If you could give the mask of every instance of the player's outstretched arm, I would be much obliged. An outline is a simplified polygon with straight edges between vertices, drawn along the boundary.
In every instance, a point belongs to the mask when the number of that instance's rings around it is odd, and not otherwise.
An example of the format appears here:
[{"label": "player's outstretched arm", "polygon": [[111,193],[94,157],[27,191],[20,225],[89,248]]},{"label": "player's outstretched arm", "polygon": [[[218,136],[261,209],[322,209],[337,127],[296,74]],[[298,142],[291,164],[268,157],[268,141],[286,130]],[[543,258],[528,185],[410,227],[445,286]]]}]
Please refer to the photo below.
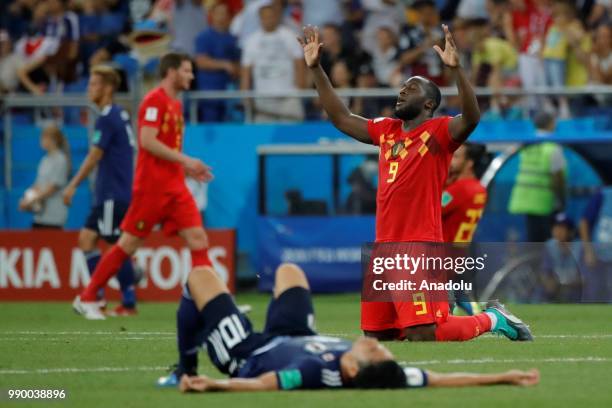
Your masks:
[{"label": "player's outstretched arm", "polygon": [[480,111],[475,93],[465,73],[461,67],[459,57],[453,37],[447,25],[443,25],[443,29],[445,34],[445,47],[443,51],[437,44],[433,47],[440,57],[445,65],[451,69],[455,77],[461,104],[461,109],[462,113],[451,120],[449,125],[449,129],[452,139],[459,143],[463,143],[469,136],[479,123],[480,117]]},{"label": "player's outstretched arm", "polygon": [[104,155],[104,151],[100,148],[96,146],[92,146],[87,156],[77,172],[63,191],[62,195],[64,204],[70,206],[77,188],[83,180],[89,176],[89,175],[97,165]]},{"label": "player's outstretched arm", "polygon": [[190,377],[186,375],[182,377],[179,386],[180,392],[204,392],[227,391],[275,391],[279,389],[276,374],[275,372],[267,372],[255,378],[237,378],[221,380],[214,379],[204,376],[194,376]]},{"label": "player's outstretched arm", "polygon": [[430,371],[426,371],[428,380],[428,386],[433,387],[453,387],[476,386],[502,384],[524,386],[532,386],[538,384],[540,379],[540,374],[538,369],[532,369],[528,371],[512,370],[505,372],[488,374],[466,373],[437,373]]},{"label": "player's outstretched arm", "polygon": [[297,37],[304,50],[304,55],[305,61],[311,73],[322,104],[334,126],[344,133],[363,143],[372,144],[367,127],[367,119],[351,113],[338,96],[334,90],[328,77],[320,65],[321,51],[323,44],[319,42],[319,33],[317,27],[308,26],[304,28],[304,37]]}]

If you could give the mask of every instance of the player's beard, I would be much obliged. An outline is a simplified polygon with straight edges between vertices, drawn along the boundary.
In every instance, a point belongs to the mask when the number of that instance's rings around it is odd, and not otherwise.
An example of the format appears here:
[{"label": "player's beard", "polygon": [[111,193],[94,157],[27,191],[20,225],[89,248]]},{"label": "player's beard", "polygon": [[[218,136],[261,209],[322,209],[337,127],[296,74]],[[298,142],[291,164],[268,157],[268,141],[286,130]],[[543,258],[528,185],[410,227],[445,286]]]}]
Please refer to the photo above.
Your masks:
[{"label": "player's beard", "polygon": [[411,104],[405,104],[395,109],[394,113],[397,118],[406,121],[414,119],[422,113],[422,107],[421,103],[413,103]]}]

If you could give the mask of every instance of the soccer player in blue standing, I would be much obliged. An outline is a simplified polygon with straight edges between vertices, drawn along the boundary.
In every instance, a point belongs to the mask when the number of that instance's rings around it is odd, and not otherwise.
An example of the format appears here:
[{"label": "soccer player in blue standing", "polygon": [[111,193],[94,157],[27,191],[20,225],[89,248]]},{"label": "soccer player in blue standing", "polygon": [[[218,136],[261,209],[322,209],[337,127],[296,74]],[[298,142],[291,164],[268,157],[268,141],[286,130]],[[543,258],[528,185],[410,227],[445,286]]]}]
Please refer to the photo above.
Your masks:
[{"label": "soccer player in blue standing", "polygon": [[[314,329],[314,312],[307,279],[303,271],[295,264],[282,264],[276,271],[273,297],[268,308],[264,332],[253,332],[249,319],[239,311],[225,285],[211,267],[196,267],[190,273],[177,314],[179,365],[173,373],[158,380],[158,386],[177,387],[183,392],[234,391],[266,391],[347,387],[358,388],[392,388],[469,386],[499,384],[530,386],[539,383],[539,371],[535,369],[527,371],[514,370],[489,374],[457,373],[437,373],[412,367],[403,367],[395,361],[391,352],[375,338],[360,337],[354,343],[340,338],[318,335]],[[227,381],[197,375],[198,347],[204,343],[213,364],[223,373],[233,377]]]},{"label": "soccer player in blue standing", "polygon": [[[135,142],[128,113],[119,106],[113,103],[113,96],[120,83],[120,77],[112,67],[100,65],[92,68],[88,85],[88,99],[100,108],[101,114],[96,122],[93,143],[87,156],[80,168],[63,192],[64,203],[70,206],[77,187],[97,166],[98,170],[95,183],[93,206],[85,224],[79,235],[79,247],[85,254],[90,274],[94,271],[101,256],[97,244],[100,237],[109,243],[115,243],[120,235],[119,226],[129,206],[132,186],[134,149]],[[122,295],[122,303],[108,314],[112,315],[127,316],[136,314],[134,270],[131,260],[126,260],[118,274]]]}]

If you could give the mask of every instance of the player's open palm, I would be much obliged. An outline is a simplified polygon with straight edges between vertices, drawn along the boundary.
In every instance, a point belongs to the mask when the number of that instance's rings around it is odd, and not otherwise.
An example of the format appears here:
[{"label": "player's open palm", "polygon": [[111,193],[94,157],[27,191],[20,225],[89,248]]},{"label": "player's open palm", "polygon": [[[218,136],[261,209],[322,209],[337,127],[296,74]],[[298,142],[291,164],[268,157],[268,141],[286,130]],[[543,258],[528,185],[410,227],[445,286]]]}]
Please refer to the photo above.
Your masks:
[{"label": "player's open palm", "polygon": [[319,31],[317,27],[313,27],[309,25],[303,29],[304,37],[298,37],[299,42],[303,48],[305,61],[308,67],[312,68],[317,66],[320,61],[322,49],[323,44],[319,42]]},{"label": "player's open palm", "polygon": [[453,37],[447,25],[442,25],[444,31],[445,37],[445,45],[443,50],[437,45],[432,46],[438,54],[445,65],[452,68],[459,66],[459,54]]},{"label": "player's open palm", "polygon": [[528,371],[515,370],[511,370],[507,373],[509,377],[509,383],[516,385],[523,386],[532,386],[538,384],[540,379],[540,374],[538,369],[532,369]]}]

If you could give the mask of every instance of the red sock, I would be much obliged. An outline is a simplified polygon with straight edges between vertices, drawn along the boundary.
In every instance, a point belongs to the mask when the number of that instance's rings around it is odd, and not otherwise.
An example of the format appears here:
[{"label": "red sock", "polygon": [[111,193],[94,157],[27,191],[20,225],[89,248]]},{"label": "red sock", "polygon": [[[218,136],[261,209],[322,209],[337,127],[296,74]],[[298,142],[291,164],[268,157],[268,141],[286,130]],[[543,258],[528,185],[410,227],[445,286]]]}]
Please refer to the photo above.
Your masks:
[{"label": "red sock", "polygon": [[482,313],[472,316],[457,316],[449,315],[447,320],[445,322],[438,324],[435,333],[436,341],[463,341],[472,339],[490,330],[491,328],[491,321],[489,317],[486,313]]},{"label": "red sock", "polygon": [[94,272],[88,285],[81,294],[81,300],[84,301],[92,302],[96,300],[96,294],[100,288],[103,288],[107,283],[110,278],[116,274],[125,260],[129,259],[129,255],[120,247],[117,245],[113,245],[110,250],[107,251],[100,260]]},{"label": "red sock", "polygon": [[212,264],[209,258],[208,254],[208,250],[206,247],[205,249],[195,250],[191,250],[192,268],[194,268],[200,266],[212,266]]}]

